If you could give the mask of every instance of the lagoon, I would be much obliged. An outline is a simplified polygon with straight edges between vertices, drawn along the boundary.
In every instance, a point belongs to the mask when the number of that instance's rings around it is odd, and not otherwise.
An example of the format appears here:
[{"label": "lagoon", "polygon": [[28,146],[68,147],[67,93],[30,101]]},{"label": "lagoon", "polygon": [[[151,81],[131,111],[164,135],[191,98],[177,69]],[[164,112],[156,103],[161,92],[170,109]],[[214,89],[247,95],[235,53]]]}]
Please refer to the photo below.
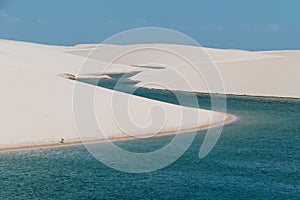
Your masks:
[{"label": "lagoon", "polygon": [[[267,98],[227,96],[228,112],[238,117],[238,121],[225,126],[221,137],[212,152],[205,158],[199,159],[198,155],[205,131],[199,131],[197,136],[193,143],[181,158],[166,168],[151,173],[137,174],[132,174],[116,171],[104,165],[98,161],[82,146],[76,146],[57,148],[38,149],[15,152],[4,152],[0,154],[0,199],[114,199],[118,198],[127,199],[143,198],[148,199],[233,199],[299,199],[300,192],[300,100],[283,98]],[[169,142],[173,136],[169,135],[160,137],[114,142],[124,149],[136,152],[148,152],[160,148]],[[177,103],[174,94],[169,91],[141,89],[137,95],[144,96],[152,96],[171,103]],[[204,94],[197,94],[200,107],[209,108],[209,96]],[[192,94],[181,92],[180,95],[187,97]]]}]

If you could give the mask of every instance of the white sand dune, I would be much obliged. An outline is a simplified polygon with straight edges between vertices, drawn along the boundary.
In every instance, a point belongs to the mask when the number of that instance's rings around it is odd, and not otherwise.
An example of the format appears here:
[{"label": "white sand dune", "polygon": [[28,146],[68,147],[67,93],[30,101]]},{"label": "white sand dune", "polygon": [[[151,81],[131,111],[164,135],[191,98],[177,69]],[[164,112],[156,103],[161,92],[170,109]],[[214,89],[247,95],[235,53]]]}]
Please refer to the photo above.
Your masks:
[{"label": "white sand dune", "polygon": [[[73,47],[57,46],[52,46],[4,40],[0,40],[1,100],[0,107],[1,111],[0,118],[2,122],[0,129],[0,149],[27,146],[57,144],[62,137],[67,142],[77,142],[81,140],[124,138],[131,136],[145,136],[159,132],[181,131],[203,127],[222,122],[226,115],[205,110],[188,108],[169,104],[129,95],[63,78],[61,74],[71,74],[83,77],[100,77],[99,72],[112,73],[140,71],[130,79],[139,81],[138,86],[176,90],[205,92],[209,91],[204,78],[188,63],[176,55],[160,51],[158,49],[166,49],[187,58],[194,64],[199,64],[200,71],[211,65],[210,57],[216,65],[224,84],[225,92],[212,85],[210,92],[243,95],[275,96],[300,98],[300,81],[299,77],[300,51],[286,51],[252,52],[237,50],[223,50],[177,45],[161,44],[128,45],[124,46],[110,45],[77,45]],[[75,82],[84,92],[95,91],[95,113],[97,121],[101,128],[86,118],[81,119],[88,126],[78,134],[74,120],[72,104],[73,100],[73,91]],[[116,114],[110,105],[116,99],[123,100],[130,97],[128,112],[136,127],[120,123],[116,123]],[[183,111],[197,117],[186,120],[181,124],[181,115]],[[165,112],[152,112],[152,119],[148,109],[158,105]],[[109,63],[119,55],[128,52],[132,52],[115,60],[112,67],[107,67]],[[214,79],[215,74],[207,74],[208,78]],[[155,68],[137,67],[139,65],[150,66]],[[164,120],[158,120],[161,116],[165,116]],[[92,51],[88,59],[84,58]],[[188,80],[181,81],[182,76]],[[106,74],[101,77],[109,78]],[[105,132],[105,136],[100,134]]]},{"label": "white sand dune", "polygon": [[[109,61],[117,55],[120,55],[125,52],[129,52],[135,49],[139,49],[147,47],[154,48],[159,48],[163,49],[172,50],[175,52],[180,52],[181,55],[189,55],[190,61],[197,61],[200,55],[204,53],[208,54],[214,63],[219,63],[241,61],[254,60],[269,59],[280,58],[286,56],[280,54],[281,52],[272,51],[268,52],[251,52],[243,50],[229,49],[217,49],[201,47],[180,45],[172,44],[145,44],[123,45],[124,46],[116,45],[110,45],[106,44],[96,45],[91,44],[91,45],[85,44],[87,45],[77,45],[72,48],[66,48],[65,51],[71,54],[83,56],[88,56],[91,51],[94,52],[89,57],[104,61]],[[137,57],[138,54],[132,54],[132,56],[126,56],[126,59],[120,59],[119,61],[125,64],[131,64],[135,62],[145,62],[145,60],[138,60],[141,59]],[[160,61],[164,61],[156,51],[156,57],[160,59]],[[179,63],[175,63],[170,60],[166,61],[171,64],[179,65]]]},{"label": "white sand dune", "polygon": [[[122,138],[146,136],[153,134],[174,131],[181,131],[206,127],[210,124],[222,123],[225,117],[224,113],[218,113],[210,111],[183,107],[130,95],[94,86],[63,78],[59,75],[63,73],[76,74],[84,60],[81,56],[73,55],[64,52],[66,48],[70,49],[73,47],[60,47],[2,40],[0,44],[0,78],[1,82],[0,87],[2,93],[0,107],[1,111],[0,118],[2,122],[0,128],[0,150],[19,147],[58,144],[62,137],[66,143],[92,140]],[[95,112],[97,121],[100,127],[87,117],[82,117],[85,131],[78,134],[74,120],[72,104],[73,100],[73,91],[75,82],[80,87],[83,93],[91,91],[95,92]],[[116,117],[125,113],[113,112],[111,102],[125,100],[130,97],[128,112],[136,127],[120,120],[116,122]],[[105,67],[106,63],[100,60],[90,59],[85,62],[89,65],[83,72],[90,72],[95,73],[99,71],[99,67]],[[108,72],[126,72],[135,70],[137,68],[120,64],[115,64],[113,69],[109,69]],[[181,120],[182,112],[192,116],[189,120]],[[158,105],[161,111],[155,109]],[[155,108],[150,113],[149,108]],[[125,105],[121,104],[121,111]]]},{"label": "white sand dune", "polygon": [[[139,86],[161,89],[165,88],[151,83],[155,82],[168,87],[165,89],[202,92],[209,92],[204,79],[194,74],[196,74],[192,67],[180,59],[174,58],[175,56],[163,54],[159,51],[148,51],[138,50],[146,47],[152,48],[172,50],[189,59],[194,64],[199,62],[201,72],[201,62],[205,63],[211,61],[202,54],[206,53],[219,71],[225,87],[225,91],[219,90],[212,87],[210,92],[240,95],[267,96],[300,98],[300,81],[299,77],[300,69],[300,51],[295,50],[279,51],[252,52],[240,50],[234,50],[230,49],[226,50],[203,48],[187,46],[166,44],[149,44],[145,45],[130,45],[122,46],[104,45],[97,49],[95,45],[74,46],[76,48],[66,50],[69,54],[84,56],[88,55],[91,51],[93,52],[90,56],[95,59],[103,61],[110,61],[115,57],[126,52],[131,52],[137,49],[138,51],[127,55],[117,60],[116,63],[127,65],[144,65],[148,63],[162,63],[166,66],[166,70],[148,70],[136,75],[132,79],[140,81]],[[174,73],[174,71],[178,74],[182,74],[189,79],[194,88],[187,87],[180,83],[171,85],[162,77],[168,77],[169,73]],[[212,78],[216,74],[208,74]]]}]

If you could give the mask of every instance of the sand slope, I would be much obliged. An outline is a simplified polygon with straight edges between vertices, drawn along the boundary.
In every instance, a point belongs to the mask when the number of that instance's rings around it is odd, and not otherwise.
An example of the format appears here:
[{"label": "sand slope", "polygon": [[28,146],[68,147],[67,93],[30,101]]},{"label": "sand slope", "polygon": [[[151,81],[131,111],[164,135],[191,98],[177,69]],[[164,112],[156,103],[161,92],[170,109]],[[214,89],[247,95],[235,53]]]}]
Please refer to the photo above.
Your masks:
[{"label": "sand slope", "polygon": [[[77,45],[73,47],[52,46],[4,40],[0,40],[0,71],[1,81],[0,88],[2,93],[1,105],[0,149],[43,144],[57,144],[62,137],[67,142],[75,142],[81,140],[115,138],[133,136],[142,136],[159,132],[179,131],[203,127],[210,123],[220,123],[224,118],[224,114],[203,110],[182,107],[133,96],[125,110],[122,103],[118,111],[113,110],[111,104],[116,100],[125,102],[129,95],[66,79],[60,76],[65,73],[81,76],[96,76],[100,72],[110,73],[123,72],[139,72],[130,79],[140,81],[137,86],[178,90],[204,92],[209,92],[205,79],[215,80],[215,74],[207,73],[205,78],[200,74],[215,63],[225,87],[225,91],[214,85],[210,86],[211,92],[244,95],[275,96],[300,98],[300,81],[299,77],[300,51],[285,51],[251,52],[239,50],[224,50],[165,44],[152,44],[119,46],[115,45]],[[95,122],[88,118],[82,118],[85,131],[81,131],[79,136],[74,122],[73,91],[76,82],[83,93],[95,92]],[[127,122],[116,123],[116,116],[129,112],[135,126]],[[200,73],[181,57],[189,57],[189,62],[196,63],[200,68]],[[127,51],[127,55],[116,59],[112,67],[107,68],[109,62]],[[191,116],[180,125],[182,112],[187,113]],[[157,110],[148,110],[156,106],[161,108],[164,112]],[[84,58],[91,52],[89,59]],[[213,114],[215,118],[211,121]],[[137,67],[142,65],[147,67]]]},{"label": "sand slope", "polygon": [[[154,134],[158,132],[179,131],[197,128],[213,123],[222,122],[225,116],[221,113],[214,113],[210,111],[182,107],[174,105],[133,96],[130,99],[128,106],[128,112],[135,126],[124,126],[122,120],[116,123],[116,116],[122,113],[114,112],[110,103],[117,100],[126,100],[129,95],[98,87],[96,88],[91,85],[77,82],[60,77],[59,74],[64,73],[76,74],[84,58],[80,56],[68,54],[64,52],[66,47],[56,47],[12,41],[0,41],[0,78],[1,82],[0,87],[2,93],[0,107],[1,111],[0,118],[1,122],[0,133],[1,138],[0,143],[0,149],[10,148],[24,146],[32,146],[44,144],[58,144],[61,138],[65,138],[65,142],[75,142],[81,139],[88,140],[126,137],[131,136],[147,136],[149,133]],[[81,91],[86,92],[92,91],[95,92],[95,111],[98,124],[92,123],[89,119],[90,115],[81,118],[86,126],[83,131],[78,134],[74,120],[72,102],[74,101],[73,96],[74,83],[79,84]],[[90,59],[87,67],[86,72],[97,72],[99,68],[106,65],[105,61]],[[112,72],[131,71],[136,69],[133,67],[127,66],[119,64],[109,70]],[[183,112],[194,117],[181,123],[181,113]],[[152,112],[148,109],[159,106],[163,112]],[[165,119],[157,121],[153,124],[154,119]],[[214,121],[211,121],[212,116],[215,116]],[[84,115],[84,113],[76,113],[74,114]]]}]

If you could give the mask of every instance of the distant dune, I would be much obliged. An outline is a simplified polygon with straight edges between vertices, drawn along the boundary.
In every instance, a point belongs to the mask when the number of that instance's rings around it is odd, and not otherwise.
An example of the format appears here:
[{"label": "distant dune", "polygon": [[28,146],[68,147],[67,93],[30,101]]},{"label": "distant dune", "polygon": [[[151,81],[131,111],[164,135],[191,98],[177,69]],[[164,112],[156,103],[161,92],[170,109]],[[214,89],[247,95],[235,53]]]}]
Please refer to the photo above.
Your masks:
[{"label": "distant dune", "polygon": [[[300,67],[300,51],[294,50],[255,52],[251,52],[242,50],[201,48],[197,47],[163,44],[149,44],[147,45],[105,46],[95,49],[95,45],[85,45],[67,49],[67,52],[74,55],[86,56],[92,51],[91,57],[98,60],[105,61],[109,61],[118,55],[136,49],[150,47],[173,50],[187,56],[193,64],[200,62],[202,58],[208,63],[206,56],[199,56],[206,52],[219,71],[224,84],[226,94],[264,96],[287,97],[300,98],[300,81],[299,77]],[[148,62],[157,62],[164,63],[167,68],[162,71],[155,70],[149,71],[145,71],[132,78],[141,82],[138,86],[160,88],[162,87],[146,84],[153,82],[158,82],[163,83],[162,74],[167,75],[172,71],[176,69],[178,73],[184,74],[192,68],[179,60],[166,56],[161,56],[159,51],[154,51],[145,55],[143,51],[125,56],[115,62],[125,65],[142,65]],[[204,81],[202,83],[198,76],[195,81],[191,75],[190,81],[193,83],[193,91],[200,92],[209,92]],[[168,89],[176,90],[191,91],[191,88],[184,87],[183,85],[178,84]],[[221,93],[225,93],[220,90],[213,90],[210,92]],[[190,74],[194,74],[191,70]]]}]

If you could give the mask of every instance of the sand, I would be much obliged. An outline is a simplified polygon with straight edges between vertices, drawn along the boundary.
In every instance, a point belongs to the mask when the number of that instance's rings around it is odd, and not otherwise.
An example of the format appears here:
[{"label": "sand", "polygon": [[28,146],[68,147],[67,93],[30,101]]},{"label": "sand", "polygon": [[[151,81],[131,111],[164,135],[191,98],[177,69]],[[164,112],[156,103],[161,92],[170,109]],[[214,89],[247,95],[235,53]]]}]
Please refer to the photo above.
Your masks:
[{"label": "sand", "polygon": [[[233,120],[233,116],[207,110],[183,107],[130,95],[63,78],[63,74],[75,75],[81,77],[95,77],[110,78],[109,73],[116,73],[139,72],[130,79],[139,81],[137,86],[142,87],[197,92],[206,92],[242,95],[288,97],[300,98],[300,81],[299,77],[300,51],[281,51],[253,52],[229,49],[225,50],[166,44],[146,44],[121,46],[115,45],[102,45],[84,44],[71,47],[45,45],[5,40],[0,40],[0,75],[2,96],[0,107],[1,111],[0,118],[3,123],[0,128],[0,150],[8,150],[21,149],[25,147],[34,147],[61,146],[85,142],[146,137],[169,133],[176,133],[190,130],[207,128],[211,125],[221,124]],[[82,106],[91,104],[88,97],[95,98],[95,114],[88,113],[84,114],[75,109],[74,116],[74,88],[87,95],[87,100],[81,99]],[[216,75],[205,69],[215,66],[224,85],[223,89],[211,82],[207,88],[207,79],[214,81]],[[136,49],[143,49],[118,59],[109,67],[108,63],[118,55]],[[125,121],[117,124],[119,115],[122,119],[122,113],[128,113],[134,124]],[[127,98],[131,100],[124,111],[123,106],[111,106],[112,102],[126,102]],[[167,50],[188,58],[187,62],[172,54],[162,53],[159,49]],[[190,62],[197,65],[200,69],[200,73],[191,66]],[[181,119],[182,113],[186,113],[190,116],[197,116]],[[87,127],[80,127],[74,122],[78,120]],[[65,144],[58,145],[63,137]],[[152,50],[144,51],[145,47]],[[200,74],[205,72],[205,77]],[[92,51],[92,55],[86,58]],[[102,76],[100,72],[107,74]],[[87,117],[77,117],[82,115]]]},{"label": "sand", "polygon": [[[72,47],[65,47],[51,46],[21,42],[0,40],[0,72],[2,97],[0,107],[1,111],[0,118],[3,123],[0,128],[1,137],[0,144],[0,150],[6,150],[21,149],[25,147],[45,147],[59,144],[62,137],[65,144],[74,144],[84,141],[102,141],[112,139],[122,139],[146,137],[164,133],[174,133],[201,128],[223,123],[224,119],[228,121],[231,117],[223,113],[213,112],[208,110],[189,108],[152,100],[110,90],[63,78],[60,74],[76,74],[85,58],[65,52],[65,48],[72,49]],[[95,101],[94,113],[76,113],[73,108],[74,104],[73,92],[75,85],[79,87],[81,92],[88,95],[92,94]],[[89,58],[87,67],[81,74],[98,72],[99,68],[107,66],[107,62]],[[114,73],[135,71],[136,67],[120,64],[114,64],[114,68],[105,72]],[[121,110],[114,111],[115,106],[110,106],[112,102],[125,101],[129,98],[128,110],[122,110],[125,105],[121,105]],[[134,124],[124,122],[117,118],[127,111]],[[88,105],[90,98],[82,98],[81,104]],[[80,128],[74,121],[78,120],[87,127]],[[182,113],[192,117],[187,120],[182,120]],[[143,69],[147,72],[152,69]],[[77,120],[75,116],[81,116]]]},{"label": "sand", "polygon": [[[209,62],[208,58],[202,55],[204,51],[214,64],[220,75],[223,81],[225,90],[211,86],[211,93],[222,93],[238,95],[261,96],[300,98],[300,81],[299,77],[300,51],[295,50],[275,51],[267,51],[253,52],[241,50],[227,49],[215,49],[166,44],[144,44],[140,45],[112,46],[102,47],[95,50],[95,45],[91,45],[77,46],[73,49],[66,50],[69,54],[82,56],[86,56],[93,50],[91,57],[98,60],[109,61],[117,55],[137,49],[145,47],[172,50],[188,58],[193,64],[201,62]],[[204,79],[200,77],[193,77],[194,73],[191,66],[171,56],[161,56],[160,51],[154,51],[147,54],[141,51],[117,60],[117,63],[125,65],[142,65],[148,62],[156,62],[165,63],[166,70],[148,70],[138,74],[131,79],[141,82],[136,86],[160,89],[164,89],[199,92],[208,93],[209,91]],[[172,85],[162,78],[175,71],[179,74],[187,76],[194,87],[190,88],[185,85],[180,83]],[[168,87],[150,84],[156,82],[163,84]],[[207,75],[207,77],[211,76],[213,80],[214,74]]]}]

